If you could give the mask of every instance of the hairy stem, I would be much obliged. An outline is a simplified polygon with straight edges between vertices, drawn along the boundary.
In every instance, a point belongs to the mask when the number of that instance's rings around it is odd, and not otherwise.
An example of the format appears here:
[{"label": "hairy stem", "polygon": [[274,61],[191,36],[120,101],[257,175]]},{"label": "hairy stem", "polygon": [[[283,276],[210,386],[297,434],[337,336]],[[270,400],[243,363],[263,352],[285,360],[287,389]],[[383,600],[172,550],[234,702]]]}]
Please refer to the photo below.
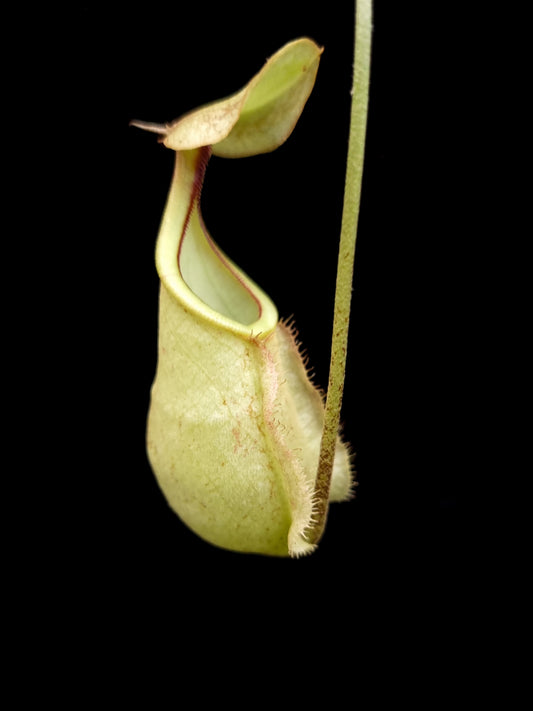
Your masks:
[{"label": "hairy stem", "polygon": [[326,522],[330,484],[341,410],[344,385],[354,263],[363,169],[368,105],[372,20],[372,0],[356,0],[353,88],[343,210],[337,271],[331,356],[325,415],[315,489],[316,504],[316,520],[307,536],[311,542],[316,543],[322,535]]}]

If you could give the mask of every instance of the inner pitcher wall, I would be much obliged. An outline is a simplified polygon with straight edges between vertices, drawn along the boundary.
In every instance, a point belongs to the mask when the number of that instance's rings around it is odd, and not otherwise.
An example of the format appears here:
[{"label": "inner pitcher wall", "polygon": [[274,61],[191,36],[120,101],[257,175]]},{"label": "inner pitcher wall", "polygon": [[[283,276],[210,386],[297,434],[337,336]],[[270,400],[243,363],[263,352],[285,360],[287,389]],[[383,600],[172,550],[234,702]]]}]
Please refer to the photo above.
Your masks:
[{"label": "inner pitcher wall", "polygon": [[207,233],[197,205],[191,214],[185,233],[182,237],[179,254],[179,268],[183,279],[191,290],[213,310],[244,325],[251,324],[260,317],[260,309],[257,301],[247,287],[243,284]]}]

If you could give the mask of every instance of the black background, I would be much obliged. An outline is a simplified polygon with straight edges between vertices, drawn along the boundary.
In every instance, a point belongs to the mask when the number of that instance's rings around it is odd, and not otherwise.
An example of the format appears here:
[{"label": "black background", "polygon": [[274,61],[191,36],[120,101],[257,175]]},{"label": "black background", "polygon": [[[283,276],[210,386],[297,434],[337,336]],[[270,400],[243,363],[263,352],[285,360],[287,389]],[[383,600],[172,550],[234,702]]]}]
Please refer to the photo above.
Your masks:
[{"label": "black background", "polygon": [[[268,632],[269,621],[298,624],[315,617],[356,632],[371,599],[387,615],[402,619],[400,600],[423,606],[435,581],[455,580],[466,564],[461,542],[471,504],[464,479],[474,456],[465,452],[471,396],[457,382],[470,367],[465,339],[468,329],[458,307],[472,248],[460,243],[457,217],[468,194],[468,161],[458,159],[468,131],[467,83],[461,64],[463,36],[442,5],[411,19],[399,3],[375,2],[368,137],[353,293],[353,309],[343,413],[344,433],[356,452],[357,496],[352,502],[332,506],[325,535],[316,553],[299,561],[248,556],[215,549],[192,534],[167,506],[146,460],[144,438],[149,392],[156,365],[158,281],[153,261],[154,246],[172,172],[173,155],[151,136],[128,126],[130,119],[166,122],[201,104],[237,91],[281,45],[299,36],[309,36],[325,48],[315,87],[291,139],[272,154],[239,160],[211,159],[204,188],[203,211],[207,226],[221,247],[272,296],[282,317],[293,316],[320,385],[326,387],[338,236],[340,227],[349,116],[353,44],[352,3],[273,3],[245,11],[228,4],[161,3],[151,6],[115,5],[108,10],[86,5],[57,14],[55,31],[44,38],[50,87],[42,108],[62,108],[48,158],[59,169],[63,232],[41,252],[69,262],[48,285],[57,296],[56,327],[65,345],[59,358],[63,423],[57,436],[68,443],[64,450],[52,448],[59,514],[47,523],[54,531],[53,551],[66,580],[65,597],[81,594],[125,620],[132,606],[162,627],[190,615],[218,624],[232,620]],[[460,229],[466,234],[471,219],[467,214]]]}]

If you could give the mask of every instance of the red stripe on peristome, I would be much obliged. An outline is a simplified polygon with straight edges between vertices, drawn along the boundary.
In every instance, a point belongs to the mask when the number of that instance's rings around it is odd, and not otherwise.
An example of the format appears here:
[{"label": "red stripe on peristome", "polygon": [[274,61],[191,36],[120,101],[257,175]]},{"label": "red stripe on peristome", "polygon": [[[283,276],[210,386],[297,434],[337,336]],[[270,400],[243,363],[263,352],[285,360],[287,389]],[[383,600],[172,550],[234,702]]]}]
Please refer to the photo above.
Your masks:
[{"label": "red stripe on peristome", "polygon": [[178,269],[179,267],[179,256],[183,240],[189,224],[191,215],[194,208],[200,197],[202,189],[206,168],[212,153],[212,146],[205,146],[200,148],[195,168],[195,172],[190,200],[179,243],[178,254]]}]

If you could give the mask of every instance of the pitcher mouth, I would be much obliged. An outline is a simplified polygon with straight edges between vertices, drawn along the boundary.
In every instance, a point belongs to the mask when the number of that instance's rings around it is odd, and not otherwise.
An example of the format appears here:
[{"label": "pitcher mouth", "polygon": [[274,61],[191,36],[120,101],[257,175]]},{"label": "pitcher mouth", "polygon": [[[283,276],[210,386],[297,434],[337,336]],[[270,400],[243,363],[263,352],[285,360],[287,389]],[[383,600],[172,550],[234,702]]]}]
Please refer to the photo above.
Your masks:
[{"label": "pitcher mouth", "polygon": [[277,309],[271,300],[219,247],[208,232],[201,214],[200,201],[205,172],[212,152],[211,147],[207,146],[187,151],[177,152],[174,175],[156,249],[156,260],[161,280],[183,306],[198,313],[202,318],[248,338],[265,337],[273,331],[278,321]]},{"label": "pitcher mouth", "polygon": [[195,173],[188,211],[182,231],[178,248],[178,268],[183,279],[192,291],[207,305],[219,313],[240,323],[245,326],[249,326],[260,319],[263,311],[260,299],[246,283],[212,238],[205,225],[201,211],[200,199],[204,176],[211,154],[211,147],[202,147],[198,152]]}]

